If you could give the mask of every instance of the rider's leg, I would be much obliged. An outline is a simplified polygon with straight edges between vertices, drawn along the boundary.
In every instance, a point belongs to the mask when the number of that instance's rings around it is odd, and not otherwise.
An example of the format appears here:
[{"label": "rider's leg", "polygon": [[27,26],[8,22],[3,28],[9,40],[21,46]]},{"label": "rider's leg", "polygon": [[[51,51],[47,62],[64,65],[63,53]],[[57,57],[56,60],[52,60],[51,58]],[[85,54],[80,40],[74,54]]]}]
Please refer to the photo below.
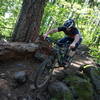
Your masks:
[{"label": "rider's leg", "polygon": [[72,59],[75,54],[76,50],[80,44],[82,40],[80,37],[80,40],[76,43],[75,48],[71,49],[70,50],[67,56],[67,59],[65,67],[67,66],[67,63],[69,63],[71,59]]},{"label": "rider's leg", "polygon": [[73,57],[75,53],[75,49],[74,51],[72,50],[70,50],[69,55],[71,57]]},{"label": "rider's leg", "polygon": [[80,40],[76,43],[75,48],[72,48],[69,53],[69,56],[72,57],[74,56],[76,50],[80,44],[82,40],[82,38],[80,38]]},{"label": "rider's leg", "polygon": [[57,41],[57,43],[60,47],[61,46],[67,41],[73,42],[74,39],[69,37],[65,37]]},{"label": "rider's leg", "polygon": [[[68,41],[74,42],[72,41],[75,40],[69,37],[63,37],[65,38],[61,38],[61,39],[57,41],[57,45],[60,47],[62,47],[64,43],[66,43]],[[57,64],[56,62],[55,67],[58,67],[59,65],[57,60]],[[67,58],[67,57],[66,56],[66,58]]]}]

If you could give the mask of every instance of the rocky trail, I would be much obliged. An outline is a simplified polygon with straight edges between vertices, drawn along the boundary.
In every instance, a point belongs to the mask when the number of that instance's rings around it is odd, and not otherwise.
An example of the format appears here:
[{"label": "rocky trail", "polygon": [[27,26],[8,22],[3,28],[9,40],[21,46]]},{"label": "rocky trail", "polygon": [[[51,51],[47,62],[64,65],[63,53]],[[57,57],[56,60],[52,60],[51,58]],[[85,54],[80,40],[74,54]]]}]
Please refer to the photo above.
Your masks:
[{"label": "rocky trail", "polygon": [[[86,93],[89,95],[86,98],[88,99],[81,99],[81,97],[77,94],[73,93],[73,91],[76,92],[72,89],[72,85],[70,80],[65,82],[64,79],[65,79],[71,75],[77,74],[78,75],[82,77],[84,77],[84,76],[79,70],[81,66],[86,65],[95,66],[97,67],[95,63],[92,58],[88,55],[88,49],[87,47],[83,45],[77,50],[76,55],[75,57],[74,55],[74,59],[71,65],[68,69],[64,70],[62,69],[64,68],[57,68],[54,70],[56,74],[52,75],[52,80],[47,84],[49,85],[40,89],[36,89],[34,85],[34,79],[37,68],[40,66],[41,62],[37,61],[36,58],[32,57],[31,59],[10,59],[0,60],[0,100],[52,100],[66,100],[63,98],[68,98],[67,96],[65,97],[62,95],[66,93],[64,92],[71,94],[69,99],[65,99],[68,100],[89,100],[88,98],[92,98],[91,100],[100,100],[100,92],[99,87],[96,87],[99,92],[95,91],[97,92],[93,93],[94,86],[91,90],[89,87],[89,92],[90,94]],[[89,82],[85,80],[80,78],[80,79],[84,84],[84,82],[87,83]],[[100,76],[98,80],[98,82],[99,86],[100,86]],[[94,95],[95,93],[95,98],[97,99],[94,99]],[[77,83],[75,84],[79,84],[81,83]],[[89,85],[90,87],[92,86],[90,85]],[[5,57],[6,59],[6,54]],[[70,93],[71,90],[72,92]],[[54,93],[53,95],[51,94]],[[54,98],[57,97],[56,99]],[[69,88],[70,86],[70,90]],[[85,96],[83,97],[85,98]],[[52,99],[53,98],[55,99]]]}]

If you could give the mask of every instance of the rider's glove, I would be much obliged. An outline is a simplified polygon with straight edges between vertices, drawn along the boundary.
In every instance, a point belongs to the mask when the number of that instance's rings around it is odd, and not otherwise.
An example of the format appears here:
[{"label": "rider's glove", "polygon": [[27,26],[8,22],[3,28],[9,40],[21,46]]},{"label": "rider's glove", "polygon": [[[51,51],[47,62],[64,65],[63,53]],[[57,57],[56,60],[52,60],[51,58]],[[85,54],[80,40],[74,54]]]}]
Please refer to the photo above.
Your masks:
[{"label": "rider's glove", "polygon": [[44,34],[43,36],[45,40],[46,38],[48,35],[49,34]]},{"label": "rider's glove", "polygon": [[75,48],[75,43],[73,43],[68,47],[71,48]]}]

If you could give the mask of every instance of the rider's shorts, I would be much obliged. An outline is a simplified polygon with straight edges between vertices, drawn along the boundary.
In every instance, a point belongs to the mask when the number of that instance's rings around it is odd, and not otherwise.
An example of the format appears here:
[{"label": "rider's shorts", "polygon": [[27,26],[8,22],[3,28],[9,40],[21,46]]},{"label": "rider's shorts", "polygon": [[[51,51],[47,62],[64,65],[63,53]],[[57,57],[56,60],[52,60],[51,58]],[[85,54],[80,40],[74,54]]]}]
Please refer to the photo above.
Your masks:
[{"label": "rider's shorts", "polygon": [[[68,41],[72,43],[74,40],[74,38],[69,37],[65,37],[63,38],[57,41],[59,42],[57,43],[60,47],[62,45],[60,44],[66,43],[64,42]],[[72,51],[75,51],[78,47],[82,41],[82,39],[81,37],[77,43],[76,42],[75,48],[72,48]]]}]

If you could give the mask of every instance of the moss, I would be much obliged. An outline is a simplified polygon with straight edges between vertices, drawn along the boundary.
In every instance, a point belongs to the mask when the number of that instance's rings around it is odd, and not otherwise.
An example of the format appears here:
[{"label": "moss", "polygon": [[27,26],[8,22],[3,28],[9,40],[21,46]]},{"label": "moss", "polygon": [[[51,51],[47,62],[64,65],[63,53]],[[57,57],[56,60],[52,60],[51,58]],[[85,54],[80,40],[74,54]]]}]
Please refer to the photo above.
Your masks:
[{"label": "moss", "polygon": [[73,75],[74,76],[69,76],[65,79],[66,83],[67,81],[69,85],[70,83],[70,88],[73,88],[78,96],[78,100],[94,100],[92,99],[93,97],[93,91],[92,84],[87,80],[81,78],[77,76]]},{"label": "moss", "polygon": [[92,70],[94,74],[95,75],[100,76],[100,68],[94,68],[96,69]]},{"label": "moss", "polygon": [[91,97],[91,100],[92,100],[92,98],[93,92],[91,88],[92,88],[90,84],[87,82],[83,82],[79,84],[80,85],[75,86],[75,90],[76,90],[79,97],[79,100],[89,100]]},{"label": "moss", "polygon": [[53,98],[50,100],[57,100],[57,98]]},{"label": "moss", "polygon": [[64,100],[73,100],[73,97],[70,91],[70,93],[67,92],[64,97]]},{"label": "moss", "polygon": [[65,100],[73,100],[73,97],[71,92],[66,92],[65,94],[57,96],[58,97],[54,97],[50,100],[62,100],[60,99]]}]

